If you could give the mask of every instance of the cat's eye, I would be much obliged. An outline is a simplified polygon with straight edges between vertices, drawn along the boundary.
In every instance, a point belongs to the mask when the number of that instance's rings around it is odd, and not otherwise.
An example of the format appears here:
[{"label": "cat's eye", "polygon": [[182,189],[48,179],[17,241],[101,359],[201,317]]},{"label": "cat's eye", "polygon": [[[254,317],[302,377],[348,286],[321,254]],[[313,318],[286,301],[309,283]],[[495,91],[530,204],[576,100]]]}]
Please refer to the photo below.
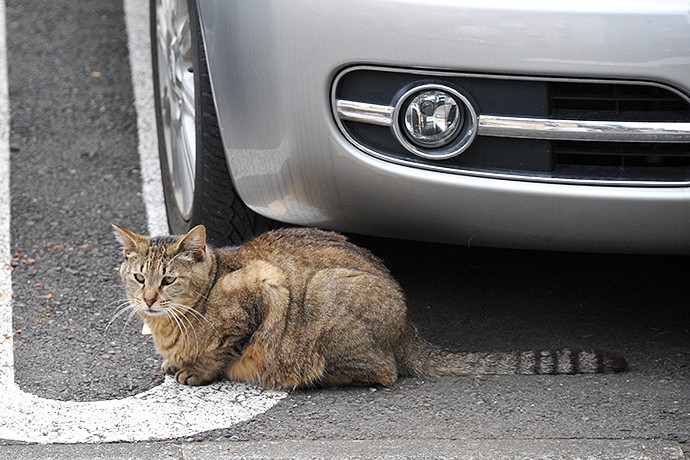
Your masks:
[{"label": "cat's eye", "polygon": [[143,284],[144,284],[145,280],[145,277],[141,274],[137,273],[133,275],[135,280],[140,283]]},{"label": "cat's eye", "polygon": [[177,278],[174,276],[164,276],[162,280],[162,285],[165,286],[169,285],[175,282]]}]

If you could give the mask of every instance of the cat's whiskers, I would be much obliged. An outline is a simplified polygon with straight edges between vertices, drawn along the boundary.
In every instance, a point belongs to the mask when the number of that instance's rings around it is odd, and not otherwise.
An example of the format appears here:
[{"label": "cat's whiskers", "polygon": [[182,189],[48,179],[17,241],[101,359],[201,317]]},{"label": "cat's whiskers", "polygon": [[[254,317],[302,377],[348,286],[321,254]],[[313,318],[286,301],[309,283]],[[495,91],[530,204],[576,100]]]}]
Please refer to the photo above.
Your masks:
[{"label": "cat's whiskers", "polygon": [[109,308],[114,305],[119,304],[114,308],[118,308],[128,302],[130,300],[126,297],[122,297],[114,300],[103,305],[103,308]]},{"label": "cat's whiskers", "polygon": [[209,299],[207,296],[196,290],[191,290],[192,293],[196,295],[200,298],[206,301],[210,300]]},{"label": "cat's whiskers", "polygon": [[171,303],[171,307],[182,310],[183,316],[189,314],[207,325],[216,334],[219,339],[222,339],[222,336],[211,321],[207,319],[204,315],[192,307],[184,304],[176,303]]},{"label": "cat's whiskers", "polygon": [[167,316],[173,320],[177,326],[182,336],[187,337],[190,328],[194,335],[195,351],[194,357],[199,355],[199,337],[193,322],[183,314],[177,310],[175,305],[167,301],[163,310]]},{"label": "cat's whiskers", "polygon": [[133,305],[131,309],[130,308],[130,313],[128,314],[126,319],[123,324],[120,334],[124,333],[124,330],[128,323],[129,324],[131,319],[140,311],[141,311],[142,307],[138,305]]},{"label": "cat's whiskers", "polygon": [[125,323],[137,312],[137,307],[130,302],[129,299],[125,300],[120,299],[114,302],[122,302],[115,307],[115,312],[113,316],[107,324],[103,333],[106,334],[111,325],[115,322],[114,321],[125,313],[129,311],[130,313]]},{"label": "cat's whiskers", "polygon": [[186,337],[186,326],[180,323],[178,316],[175,312],[167,308],[163,310],[165,315],[174,325],[179,332],[181,336]]}]

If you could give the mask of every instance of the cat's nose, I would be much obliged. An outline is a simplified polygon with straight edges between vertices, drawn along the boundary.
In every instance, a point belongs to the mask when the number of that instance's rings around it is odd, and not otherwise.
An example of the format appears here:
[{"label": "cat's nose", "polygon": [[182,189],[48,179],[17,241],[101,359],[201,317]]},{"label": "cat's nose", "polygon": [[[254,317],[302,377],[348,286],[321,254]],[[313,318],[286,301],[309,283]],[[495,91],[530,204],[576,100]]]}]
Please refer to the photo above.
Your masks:
[{"label": "cat's nose", "polygon": [[141,295],[143,300],[148,307],[150,307],[155,303],[156,303],[158,296],[158,292],[156,289],[146,286],[148,287],[145,287]]}]

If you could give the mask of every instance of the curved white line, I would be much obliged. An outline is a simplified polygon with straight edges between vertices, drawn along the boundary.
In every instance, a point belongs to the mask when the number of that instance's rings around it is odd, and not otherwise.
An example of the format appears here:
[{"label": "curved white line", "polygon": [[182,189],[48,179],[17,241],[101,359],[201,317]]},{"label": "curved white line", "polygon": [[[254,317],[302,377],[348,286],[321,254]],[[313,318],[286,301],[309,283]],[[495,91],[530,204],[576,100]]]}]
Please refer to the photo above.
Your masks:
[{"label": "curved white line", "polygon": [[[61,401],[42,398],[23,391],[15,384],[12,317],[12,290],[11,271],[7,268],[10,261],[10,187],[9,106],[6,51],[5,2],[0,0],[0,415],[0,438],[35,443],[83,443],[158,440],[187,436],[214,429],[229,427],[266,411],[288,395],[283,392],[272,392],[241,384],[222,382],[204,387],[183,387],[169,378],[161,385],[138,395],[122,399],[90,402]],[[125,0],[128,31],[130,35],[130,52],[135,49],[136,55],[130,57],[137,101],[138,124],[143,177],[158,177],[155,138],[150,134],[156,131],[151,122],[152,114],[150,96],[146,96],[141,79],[151,82],[146,69],[150,62],[143,50],[148,50],[148,36],[145,31],[148,24],[148,10],[137,0]],[[149,230],[153,233],[167,233],[161,186],[157,179],[144,180],[143,188],[149,220]]]},{"label": "curved white line", "polygon": [[286,396],[285,393],[267,391],[245,385],[223,382],[203,387],[187,387],[179,385],[169,376],[165,383],[146,392],[125,399],[88,402],[61,401],[42,398],[22,391],[14,383],[4,382],[0,391],[0,411],[3,415],[0,424],[0,438],[35,443],[80,443],[129,442],[168,439],[187,436],[215,429],[226,428],[265,412]]}]

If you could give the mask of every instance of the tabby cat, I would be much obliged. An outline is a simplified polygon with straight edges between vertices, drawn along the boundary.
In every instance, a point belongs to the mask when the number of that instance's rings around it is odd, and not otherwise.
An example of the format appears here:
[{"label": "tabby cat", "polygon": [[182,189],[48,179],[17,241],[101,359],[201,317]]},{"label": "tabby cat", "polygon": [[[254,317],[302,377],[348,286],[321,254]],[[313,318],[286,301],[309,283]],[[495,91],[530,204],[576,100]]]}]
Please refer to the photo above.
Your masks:
[{"label": "tabby cat", "polygon": [[291,389],[325,385],[393,385],[400,376],[441,376],[479,374],[537,374],[615,372],[626,369],[626,360],[615,354],[601,351],[564,349],[559,351],[491,353],[450,352],[424,341],[407,318],[406,301],[399,285],[380,260],[368,251],[349,242],[340,234],[313,229],[293,228],[268,232],[239,247],[215,249],[207,246],[205,228],[199,225],[180,237],[148,237],[114,226],[116,235],[123,245],[125,259],[119,272],[130,304],[152,332],[156,348],[164,359],[162,367],[181,384],[202,385],[224,378],[258,384],[271,389]]}]

